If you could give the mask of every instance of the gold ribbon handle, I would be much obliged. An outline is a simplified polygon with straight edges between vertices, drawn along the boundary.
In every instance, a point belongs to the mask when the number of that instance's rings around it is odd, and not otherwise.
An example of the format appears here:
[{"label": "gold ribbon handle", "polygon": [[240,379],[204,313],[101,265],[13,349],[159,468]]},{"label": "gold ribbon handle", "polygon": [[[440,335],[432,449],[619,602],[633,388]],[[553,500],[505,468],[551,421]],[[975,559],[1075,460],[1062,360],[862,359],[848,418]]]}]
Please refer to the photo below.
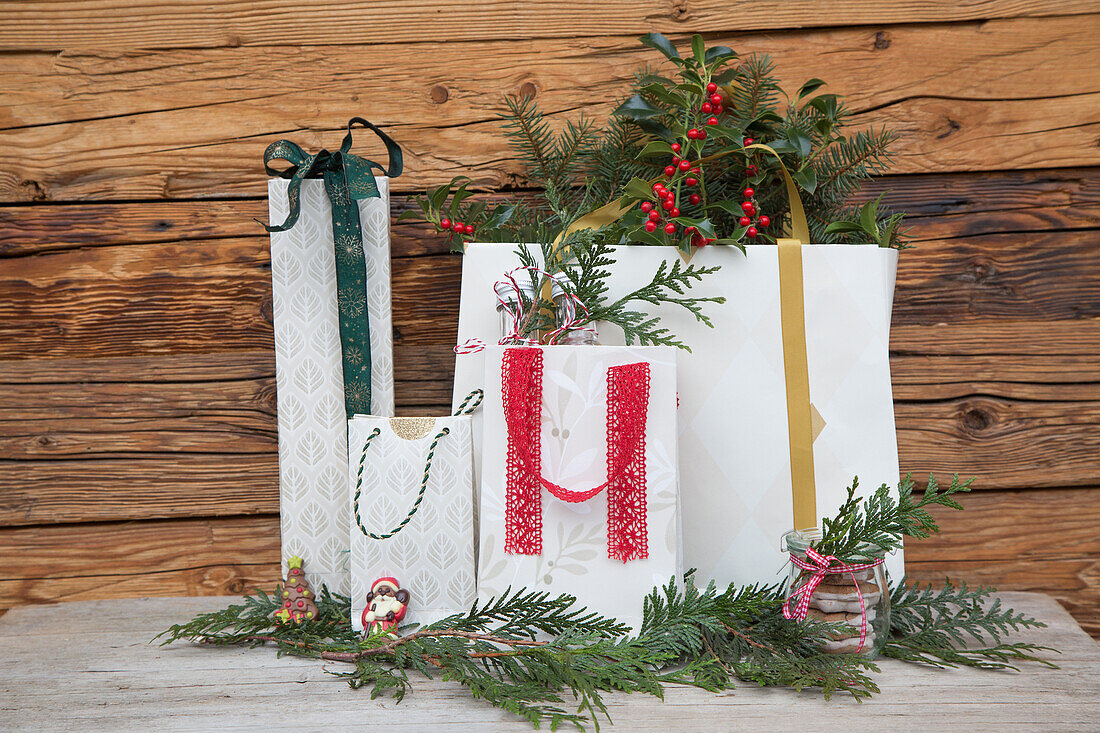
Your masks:
[{"label": "gold ribbon handle", "polygon": [[791,238],[777,238],[783,356],[793,505],[793,525],[795,529],[809,529],[818,526],[814,466],[812,413],[808,377],[802,256],[801,246],[811,242],[804,208],[795,183],[776,152],[765,144],[752,144],[746,148],[762,149],[773,155],[778,162],[786,185],[791,212]]}]

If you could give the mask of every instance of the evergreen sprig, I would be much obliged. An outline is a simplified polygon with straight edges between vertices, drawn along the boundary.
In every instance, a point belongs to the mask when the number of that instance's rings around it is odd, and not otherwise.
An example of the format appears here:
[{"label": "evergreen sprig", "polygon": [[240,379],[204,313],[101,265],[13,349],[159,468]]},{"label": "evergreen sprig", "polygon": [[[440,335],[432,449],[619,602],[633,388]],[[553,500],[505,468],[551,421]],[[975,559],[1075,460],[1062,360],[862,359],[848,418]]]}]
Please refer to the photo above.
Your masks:
[{"label": "evergreen sprig", "polygon": [[1003,642],[1010,633],[1032,628],[1045,628],[1046,624],[1002,606],[1000,599],[992,598],[995,589],[982,586],[971,589],[964,583],[955,585],[946,579],[941,589],[907,583],[903,580],[891,593],[891,636],[882,653],[888,657],[940,667],[968,666],[986,669],[1019,669],[1013,664],[1022,661],[1036,662],[1052,668],[1057,666],[1035,655],[1039,651],[1057,651],[1049,647],[1025,642]]},{"label": "evergreen sprig", "polygon": [[913,497],[915,484],[910,473],[898,484],[898,500],[892,497],[889,487],[884,484],[868,497],[861,499],[856,497],[858,478],[853,479],[845,501],[834,517],[822,521],[822,538],[812,544],[816,551],[824,555],[832,555],[843,562],[881,556],[901,547],[903,537],[925,538],[939,531],[936,521],[927,510],[929,506],[938,505],[960,510],[962,506],[953,498],[955,494],[969,492],[973,479],[960,481],[958,475],[954,475],[950,487],[941,490],[934,476],[930,475],[927,487],[919,499]]},{"label": "evergreen sprig", "polygon": [[[274,645],[279,653],[347,663],[347,671],[334,672],[354,688],[370,687],[372,697],[387,695],[401,701],[412,683],[410,671],[459,683],[475,697],[537,725],[571,724],[579,729],[611,719],[604,699],[607,692],[638,692],[662,698],[666,683],[688,684],[712,691],[728,690],[737,683],[819,690],[825,698],[840,692],[861,700],[880,691],[870,674],[880,669],[864,656],[822,653],[822,643],[845,627],[819,621],[788,621],[781,612],[786,592],[782,585],[730,586],[720,591],[712,581],[700,589],[689,571],[683,587],[673,579],[643,599],[642,620],[635,634],[616,620],[577,606],[573,596],[509,589],[499,597],[425,627],[407,626],[399,638],[383,632],[363,638],[350,627],[351,600],[322,588],[317,600],[319,618],[300,624],[276,624],[279,600],[260,591],[238,604],[174,625],[157,637],[165,644],[184,639],[215,645]],[[1032,643],[1007,641],[1009,633],[1045,626],[1037,620],[1003,607],[990,588],[947,584],[940,591],[903,581],[891,592],[891,627],[883,654],[894,659],[939,667],[968,666],[987,669],[1014,669],[1023,661],[1055,666],[1037,655],[1053,649]],[[933,504],[959,508],[952,496],[970,487],[956,478],[943,490],[931,479],[922,499],[913,498],[913,481],[907,476],[895,502],[884,487],[862,501],[854,498],[856,481],[837,517],[824,523],[824,535],[816,547],[839,557],[892,550],[900,536],[922,537],[939,530],[926,508]]]},{"label": "evergreen sprig", "polygon": [[690,351],[690,347],[668,329],[659,325],[660,318],[635,310],[635,303],[644,303],[655,306],[670,304],[687,310],[701,323],[713,328],[713,324],[704,311],[704,303],[725,303],[725,298],[720,296],[699,297],[687,293],[693,286],[721,268],[685,264],[679,259],[674,260],[670,267],[665,261],[660,262],[649,282],[615,300],[608,298],[611,267],[615,261],[607,232],[585,230],[577,233],[570,245],[572,260],[561,267],[567,278],[565,289],[586,305],[587,311],[576,325],[580,328],[599,322],[614,324],[623,331],[626,345],[667,345]]},{"label": "evergreen sprig", "polygon": [[[689,311],[699,323],[714,327],[704,310],[706,303],[725,303],[723,296],[695,296],[689,293],[693,286],[721,268],[717,266],[684,265],[678,258],[670,266],[662,260],[648,282],[614,301],[609,297],[611,268],[615,264],[613,244],[618,242],[619,232],[610,226],[596,230],[582,229],[560,239],[542,242],[539,250],[523,245],[516,248],[516,256],[527,271],[527,287],[519,292],[520,317],[517,337],[535,339],[563,325],[557,319],[554,303],[545,297],[548,270],[554,275],[565,294],[583,305],[571,330],[590,328],[594,323],[611,324],[622,329],[626,345],[667,345],[690,351],[690,347],[668,329],[660,325],[660,316],[637,310],[638,304],[645,303],[653,306],[672,305]],[[555,191],[547,190],[548,201],[564,222],[569,222],[569,214]]]}]

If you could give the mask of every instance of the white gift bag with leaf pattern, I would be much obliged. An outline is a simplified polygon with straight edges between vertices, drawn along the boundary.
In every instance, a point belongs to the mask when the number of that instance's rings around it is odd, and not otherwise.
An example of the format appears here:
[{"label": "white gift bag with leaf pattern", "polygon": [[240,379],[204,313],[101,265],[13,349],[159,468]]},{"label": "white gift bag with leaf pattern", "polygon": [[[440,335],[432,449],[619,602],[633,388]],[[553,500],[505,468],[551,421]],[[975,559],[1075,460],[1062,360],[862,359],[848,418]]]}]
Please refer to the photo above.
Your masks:
[{"label": "white gift bag with leaf pattern", "polygon": [[475,517],[471,422],[470,414],[481,402],[481,392],[472,392],[452,417],[398,417],[354,416],[348,423],[351,522],[350,589],[353,627],[362,630],[362,613],[375,580],[386,577],[394,578],[411,596],[403,623],[427,624],[469,609],[475,598]]},{"label": "white gift bag with leaf pattern", "polygon": [[[271,250],[276,366],[281,534],[285,576],[285,559],[292,556],[305,557],[310,574],[335,592],[348,593],[348,536],[346,416],[336,272],[330,203],[322,180],[302,180],[299,219],[291,230],[271,233]],[[388,179],[376,178],[381,197],[358,201],[368,289],[362,315],[370,321],[371,411],[382,416],[394,414]],[[289,212],[287,179],[269,180],[269,206],[271,221],[283,221]]]},{"label": "white gift bag with leaf pattern", "polygon": [[486,396],[483,417],[478,595],[481,602],[519,588],[575,595],[581,604],[636,627],[641,620],[642,598],[656,586],[682,579],[676,424],[676,350],[666,347],[551,346],[547,347],[489,347],[484,351]]}]

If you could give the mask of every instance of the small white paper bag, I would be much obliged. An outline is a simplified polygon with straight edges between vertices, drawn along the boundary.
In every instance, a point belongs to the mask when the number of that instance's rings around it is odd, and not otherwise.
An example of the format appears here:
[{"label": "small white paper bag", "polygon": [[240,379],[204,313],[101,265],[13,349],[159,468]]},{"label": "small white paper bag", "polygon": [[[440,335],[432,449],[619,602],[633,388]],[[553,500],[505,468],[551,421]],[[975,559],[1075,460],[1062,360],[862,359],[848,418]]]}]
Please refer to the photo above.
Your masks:
[{"label": "small white paper bag", "polygon": [[[484,425],[480,507],[480,546],[478,596],[483,601],[520,588],[572,594],[580,604],[636,627],[641,622],[642,598],[656,586],[682,579],[676,433],[675,350],[665,347],[552,346],[548,347],[488,347],[484,353]],[[517,388],[515,379],[528,379]]]},{"label": "small white paper bag", "polygon": [[475,544],[471,425],[469,414],[446,417],[390,418],[358,415],[348,422],[349,465],[352,493],[344,498],[350,510],[352,626],[361,631],[366,596],[377,578],[394,577],[412,596],[402,623],[431,623],[450,615],[467,611],[475,598]]}]

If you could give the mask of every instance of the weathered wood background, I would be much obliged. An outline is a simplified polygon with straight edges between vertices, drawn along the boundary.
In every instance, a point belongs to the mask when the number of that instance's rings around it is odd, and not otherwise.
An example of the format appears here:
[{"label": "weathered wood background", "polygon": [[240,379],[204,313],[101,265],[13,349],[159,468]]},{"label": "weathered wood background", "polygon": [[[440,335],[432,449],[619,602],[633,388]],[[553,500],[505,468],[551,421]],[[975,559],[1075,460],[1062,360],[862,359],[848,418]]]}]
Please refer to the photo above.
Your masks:
[{"label": "weathered wood background", "polygon": [[[146,4],[128,0],[59,1],[0,3],[0,391],[0,605],[121,596],[236,593],[275,582],[279,552],[275,398],[268,239],[252,218],[267,216],[261,154],[270,141],[287,136],[313,147],[334,146],[348,117],[364,114],[405,146],[408,173],[396,182],[394,210],[407,206],[407,195],[463,172],[487,190],[525,185],[494,120],[509,92],[534,93],[557,120],[585,111],[604,115],[640,64],[655,59],[634,37],[654,28],[673,35],[699,31],[740,51],[770,51],[791,88],[814,75],[848,98],[860,125],[887,124],[900,132],[895,173],[867,188],[912,215],[919,248],[902,254],[891,348],[902,470],[979,475],[967,512],[942,516],[946,532],[907,551],[912,576],[957,579],[1052,593],[1094,634],[1100,634],[1100,267],[1100,16],[1095,2],[1030,0],[769,2],[762,0],[627,0],[612,3],[433,0],[356,3],[328,0],[285,7],[272,0]],[[395,325],[399,406],[406,413],[438,411],[449,401],[460,261],[424,228],[393,228]]]}]

